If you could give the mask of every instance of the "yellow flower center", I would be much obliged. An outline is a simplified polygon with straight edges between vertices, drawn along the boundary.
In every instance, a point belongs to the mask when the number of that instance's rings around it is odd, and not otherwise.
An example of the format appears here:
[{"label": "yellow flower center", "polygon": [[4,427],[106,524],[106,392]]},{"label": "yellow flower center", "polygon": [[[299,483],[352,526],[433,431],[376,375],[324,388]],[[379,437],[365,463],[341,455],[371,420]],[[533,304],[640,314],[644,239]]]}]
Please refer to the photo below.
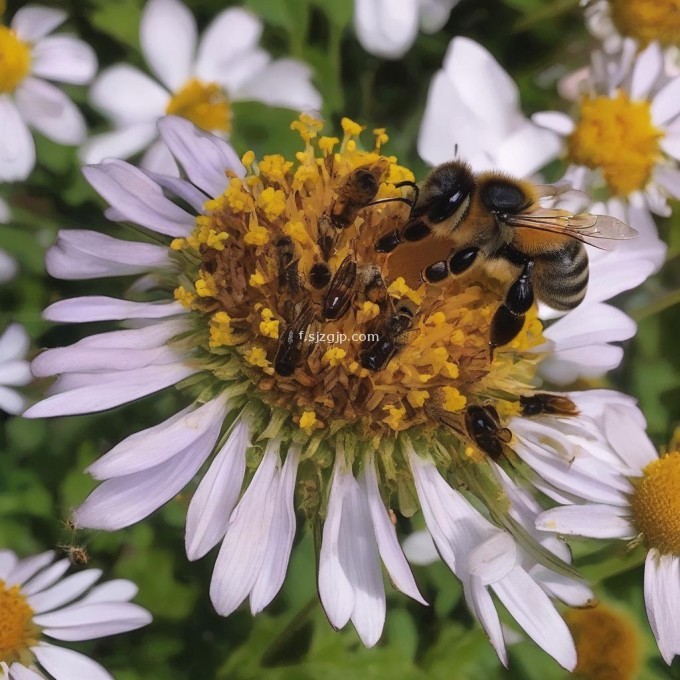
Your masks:
[{"label": "yellow flower center", "polygon": [[652,171],[660,156],[659,141],[664,134],[652,124],[650,103],[646,101],[632,101],[626,93],[619,91],[615,98],[605,96],[591,97],[586,96],[581,103],[578,122],[575,129],[567,140],[569,160],[576,164],[600,170],[607,185],[614,194],[624,196],[643,188],[651,178]]},{"label": "yellow flower center", "polygon": [[31,64],[31,53],[29,44],[22,41],[17,37],[14,31],[4,26],[0,26],[0,94],[8,94],[13,92],[29,73]]},{"label": "yellow flower center", "polygon": [[[379,150],[387,135],[378,129],[373,151],[359,150],[360,125],[343,120],[344,140],[318,136],[320,122],[303,115],[294,125],[306,144],[293,162],[275,154],[256,160],[251,151],[243,157],[249,170],[245,178],[232,177],[224,194],[205,204],[207,215],[198,217],[194,234],[171,244],[183,264],[182,286],[175,290],[175,297],[202,318],[196,344],[205,354],[206,367],[217,377],[226,381],[241,375],[256,387],[262,401],[292,418],[293,425],[309,434],[318,430],[333,433],[348,427],[364,442],[378,435],[420,427],[420,432],[441,430],[442,422],[463,432],[465,404],[492,401],[502,418],[517,412],[517,395],[531,383],[537,359],[520,352],[541,342],[542,326],[531,309],[523,330],[510,346],[498,350],[492,363],[489,356],[490,322],[503,297],[503,284],[482,272],[434,286],[422,285],[416,274],[446,249],[446,240],[433,240],[433,253],[415,243],[402,246],[392,256],[375,252],[376,239],[408,218],[409,207],[400,201],[365,205],[373,200],[410,195],[394,184],[413,179],[412,173]],[[368,174],[378,183],[374,197],[357,202],[350,186],[358,176],[370,184]],[[337,296],[347,304],[338,304],[338,315],[327,313],[327,304]]]},{"label": "yellow flower center", "polygon": [[0,580],[0,661],[10,664],[31,657],[29,647],[37,644],[39,637],[39,628],[32,623],[34,613],[18,586],[7,587],[4,581]]},{"label": "yellow flower center", "polygon": [[202,129],[209,131],[229,132],[231,125],[231,110],[229,101],[223,89],[216,83],[205,83],[193,77],[180,89],[174,94],[167,106],[166,113],[183,117],[189,120]]},{"label": "yellow flower center", "polygon": [[680,555],[680,451],[674,451],[647,465],[644,470],[644,475],[639,482],[631,499],[631,505],[635,524],[642,535],[647,548],[656,548],[663,554]]},{"label": "yellow flower center", "polygon": [[565,620],[574,638],[578,659],[574,675],[583,680],[632,680],[637,677],[640,661],[639,632],[627,615],[600,603],[595,609],[570,609],[565,614]]},{"label": "yellow flower center", "polygon": [[610,0],[611,16],[616,29],[621,35],[637,39],[643,46],[652,41],[658,41],[665,46],[680,44],[680,0]]}]

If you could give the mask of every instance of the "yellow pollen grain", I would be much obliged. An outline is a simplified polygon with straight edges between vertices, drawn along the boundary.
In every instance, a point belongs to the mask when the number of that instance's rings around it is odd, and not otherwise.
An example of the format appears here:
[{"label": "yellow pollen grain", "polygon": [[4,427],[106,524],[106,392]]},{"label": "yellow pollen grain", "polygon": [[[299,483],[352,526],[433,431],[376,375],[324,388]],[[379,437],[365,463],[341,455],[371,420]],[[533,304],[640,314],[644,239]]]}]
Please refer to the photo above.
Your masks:
[{"label": "yellow pollen grain", "polygon": [[249,280],[249,286],[256,288],[260,287],[264,285],[268,282],[262,273],[259,270],[250,275]]},{"label": "yellow pollen grain", "polygon": [[575,676],[584,680],[632,680],[638,677],[640,662],[640,634],[631,618],[619,611],[600,603],[596,608],[570,609],[566,611],[564,617],[574,639],[577,653],[577,665],[574,671]]},{"label": "yellow pollen grain", "polygon": [[365,301],[357,313],[357,320],[358,324],[362,325],[376,318],[380,312],[380,308],[377,304],[370,301]]},{"label": "yellow pollen grain", "polygon": [[281,216],[285,209],[285,193],[281,190],[276,190],[272,187],[267,187],[260,195],[257,200],[257,205],[264,213],[268,220],[273,220]]},{"label": "yellow pollen grain", "polygon": [[302,221],[298,220],[293,220],[286,223],[283,228],[284,233],[289,236],[295,241],[301,244],[309,243],[310,239],[308,232]]},{"label": "yellow pollen grain", "polygon": [[626,92],[619,91],[615,97],[602,96],[594,97],[587,96],[582,99],[578,121],[574,130],[567,140],[568,157],[571,162],[594,169],[599,169],[613,194],[623,196],[644,188],[649,181],[654,167],[661,157],[659,142],[664,133],[653,125],[649,101],[633,101]]},{"label": "yellow pollen grain", "polygon": [[334,147],[340,142],[339,138],[335,137],[323,136],[318,139],[318,146],[321,151],[326,155],[330,155],[333,151]]},{"label": "yellow pollen grain", "polygon": [[275,154],[273,155],[264,155],[259,164],[259,171],[262,176],[269,180],[282,184],[286,181],[286,176],[292,167],[294,163],[286,160],[282,155]]},{"label": "yellow pollen grain", "polygon": [[385,409],[389,412],[389,415],[383,419],[383,422],[391,428],[398,431],[403,422],[406,415],[406,410],[403,406],[395,407],[390,406]]},{"label": "yellow pollen grain", "polygon": [[388,293],[393,296],[401,298],[406,297],[419,306],[422,302],[422,295],[417,291],[409,287],[406,283],[404,277],[397,277],[390,285],[388,288]]},{"label": "yellow pollen grain", "polygon": [[308,144],[313,139],[317,136],[318,132],[323,128],[324,122],[308,114],[302,113],[297,120],[293,121],[290,126],[290,129],[299,133],[301,138]]},{"label": "yellow pollen grain", "polygon": [[259,367],[264,368],[269,366],[269,362],[267,359],[266,352],[263,348],[258,346],[254,346],[249,350],[245,353],[245,360],[251,365]]},{"label": "yellow pollen grain", "polygon": [[640,479],[630,500],[635,525],[642,535],[646,548],[656,548],[663,554],[680,555],[680,451],[673,451],[644,467],[644,476]]},{"label": "yellow pollen grain", "polygon": [[279,335],[279,321],[273,318],[273,313],[271,309],[267,308],[264,308],[260,311],[262,320],[260,323],[259,328],[261,335],[274,339],[278,339]]},{"label": "yellow pollen grain", "polygon": [[389,141],[389,137],[386,133],[385,128],[377,128],[372,131],[375,136],[375,151],[378,152],[380,151],[381,147]]},{"label": "yellow pollen grain", "polygon": [[411,390],[407,395],[407,399],[410,405],[414,408],[422,408],[426,400],[430,398],[430,393],[425,390]]},{"label": "yellow pollen grain", "polygon": [[255,160],[255,153],[251,150],[247,150],[243,155],[241,159],[242,164],[247,168],[250,168],[253,164]]},{"label": "yellow pollen grain", "polygon": [[256,224],[252,224],[247,232],[245,233],[243,238],[245,243],[249,245],[262,246],[268,243],[270,239],[269,232],[267,228],[261,225]]},{"label": "yellow pollen grain", "polygon": [[226,312],[221,311],[214,314],[211,318],[209,328],[210,337],[209,342],[210,348],[215,348],[223,346],[230,346],[235,344],[236,342],[232,332],[231,323],[231,319]]},{"label": "yellow pollen grain", "polygon": [[170,248],[175,251],[180,251],[184,249],[188,244],[187,240],[183,238],[174,238],[170,244]]},{"label": "yellow pollen grain", "polygon": [[254,209],[254,201],[252,196],[243,189],[243,183],[241,179],[235,177],[230,179],[230,183],[225,192],[224,198],[231,211],[238,213],[248,212]]},{"label": "yellow pollen grain", "polygon": [[299,427],[309,432],[316,427],[318,421],[316,413],[313,411],[304,411],[300,417],[299,423]]},{"label": "yellow pollen grain", "polygon": [[32,622],[34,613],[27,600],[18,586],[9,587],[0,579],[0,661],[10,665],[26,656],[30,647],[38,643],[39,629]]},{"label": "yellow pollen grain", "polygon": [[352,137],[361,135],[359,134],[366,128],[346,117],[343,117],[341,121],[341,126],[345,135]]},{"label": "yellow pollen grain", "polygon": [[215,297],[218,291],[213,276],[205,271],[201,271],[199,279],[195,281],[195,287],[197,294],[201,297]]},{"label": "yellow pollen grain", "polygon": [[449,386],[444,386],[442,390],[444,398],[443,409],[449,412],[456,412],[461,410],[465,407],[467,400],[465,396],[460,394],[459,390],[457,388]]},{"label": "yellow pollen grain", "polygon": [[389,183],[393,184],[405,181],[413,182],[415,179],[413,172],[406,168],[395,163],[391,163],[386,180]]},{"label": "yellow pollen grain", "polygon": [[29,44],[19,39],[14,31],[5,26],[0,26],[0,94],[11,94],[30,73],[32,57]]},{"label": "yellow pollen grain", "polygon": [[658,41],[664,46],[677,46],[680,42],[680,3],[676,0],[609,0],[612,20],[617,30],[621,35],[638,40],[642,46],[654,41]]},{"label": "yellow pollen grain", "polygon": [[231,109],[229,101],[224,91],[217,83],[211,82],[206,83],[196,78],[192,78],[172,96],[166,108],[166,114],[180,116],[189,120],[202,129],[209,131],[215,131],[228,132],[231,124]]},{"label": "yellow pollen grain", "polygon": [[324,354],[322,358],[322,364],[327,366],[334,367],[340,365],[341,361],[345,358],[347,353],[344,349],[337,347],[332,347],[327,350]]},{"label": "yellow pollen grain", "polygon": [[437,312],[426,319],[425,323],[437,327],[442,326],[446,321],[446,315],[442,312]]},{"label": "yellow pollen grain", "polygon": [[441,372],[448,377],[452,379],[456,379],[460,376],[460,371],[458,365],[447,360],[442,367]]},{"label": "yellow pollen grain", "polygon": [[182,304],[185,308],[190,309],[195,301],[196,299],[196,295],[190,291],[186,290],[183,286],[179,286],[173,290],[173,294],[175,299]]}]

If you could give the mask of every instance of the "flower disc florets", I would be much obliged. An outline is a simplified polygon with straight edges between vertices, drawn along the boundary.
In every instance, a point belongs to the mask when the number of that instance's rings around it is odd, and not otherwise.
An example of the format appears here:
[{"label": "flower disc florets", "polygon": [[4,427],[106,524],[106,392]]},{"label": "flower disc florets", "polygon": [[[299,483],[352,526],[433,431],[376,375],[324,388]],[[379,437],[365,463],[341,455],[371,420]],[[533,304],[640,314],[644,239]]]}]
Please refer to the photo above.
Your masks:
[{"label": "flower disc florets", "polygon": [[9,587],[0,579],[0,662],[10,664],[30,658],[29,647],[35,644],[39,638],[39,629],[33,622],[34,613],[23,594],[18,586]]},{"label": "flower disc florets", "polygon": [[[492,398],[503,415],[514,413],[516,385],[532,378],[534,365],[527,360],[516,365],[516,353],[500,351],[492,364],[488,355],[489,322],[503,295],[498,283],[487,277],[448,282],[441,286],[407,285],[400,266],[391,266],[391,256],[376,252],[375,241],[381,234],[402,224],[409,214],[409,190],[394,185],[415,179],[410,171],[380,152],[387,135],[376,129],[374,150],[361,151],[356,141],[362,128],[345,118],[343,139],[319,136],[321,122],[305,116],[293,124],[306,144],[294,162],[273,154],[256,161],[251,151],[243,159],[248,172],[244,178],[232,177],[225,193],[206,204],[208,214],[198,218],[193,236],[173,242],[173,249],[182,255],[186,282],[175,290],[175,297],[200,316],[200,350],[217,377],[232,376],[225,365],[247,377],[265,403],[290,411],[294,423],[308,432],[349,428],[363,439],[418,427],[440,427],[443,421],[462,428],[462,411],[468,403]],[[372,177],[378,189],[370,200],[357,203],[352,192],[358,168]],[[541,324],[532,316],[511,350],[540,343]],[[337,293],[346,302],[338,304],[339,313],[327,313],[327,306]],[[402,326],[393,321],[402,305],[409,310]]]}]

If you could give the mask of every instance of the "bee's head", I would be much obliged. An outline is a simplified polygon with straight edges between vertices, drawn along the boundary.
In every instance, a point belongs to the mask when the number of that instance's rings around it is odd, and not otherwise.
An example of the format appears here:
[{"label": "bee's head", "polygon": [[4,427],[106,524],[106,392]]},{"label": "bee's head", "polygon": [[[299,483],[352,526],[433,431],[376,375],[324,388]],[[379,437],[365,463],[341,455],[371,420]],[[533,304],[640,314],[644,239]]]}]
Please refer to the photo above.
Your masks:
[{"label": "bee's head", "polygon": [[471,197],[475,189],[475,180],[469,165],[459,161],[454,161],[437,166],[430,174],[423,185],[418,202],[417,210],[419,214],[425,215],[432,224],[440,223],[446,220],[451,220],[451,228],[455,227],[465,216],[469,207]]}]

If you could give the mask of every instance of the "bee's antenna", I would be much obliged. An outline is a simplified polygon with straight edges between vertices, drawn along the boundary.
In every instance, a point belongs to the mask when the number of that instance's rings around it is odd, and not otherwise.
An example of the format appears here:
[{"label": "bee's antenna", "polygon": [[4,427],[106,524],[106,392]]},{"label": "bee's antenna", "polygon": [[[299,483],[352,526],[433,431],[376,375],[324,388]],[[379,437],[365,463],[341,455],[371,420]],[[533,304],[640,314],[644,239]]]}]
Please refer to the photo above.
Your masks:
[{"label": "bee's antenna", "polygon": [[457,142],[456,142],[454,146],[454,158],[457,159],[458,157],[459,146]]}]

